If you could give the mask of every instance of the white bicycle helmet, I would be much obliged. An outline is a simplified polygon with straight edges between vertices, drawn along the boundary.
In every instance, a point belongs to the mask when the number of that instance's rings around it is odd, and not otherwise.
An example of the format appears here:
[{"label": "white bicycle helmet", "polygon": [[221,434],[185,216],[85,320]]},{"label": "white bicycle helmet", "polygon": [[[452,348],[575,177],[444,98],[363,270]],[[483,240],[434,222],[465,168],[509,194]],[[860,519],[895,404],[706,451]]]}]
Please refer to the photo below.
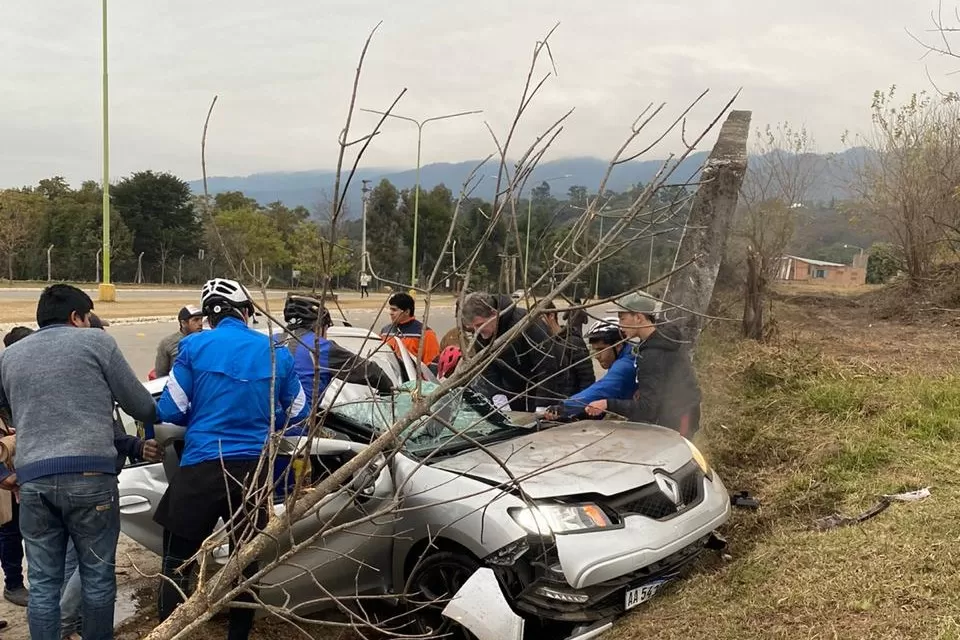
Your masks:
[{"label": "white bicycle helmet", "polygon": [[245,291],[238,282],[229,279],[215,278],[208,281],[203,285],[201,293],[201,306],[206,313],[219,313],[224,310],[216,303],[223,302],[235,308],[248,308],[251,303]]},{"label": "white bicycle helmet", "polygon": [[622,336],[618,316],[612,316],[600,319],[593,323],[583,337],[588,342],[592,340],[601,340],[608,344],[613,345],[618,343],[622,340]]}]

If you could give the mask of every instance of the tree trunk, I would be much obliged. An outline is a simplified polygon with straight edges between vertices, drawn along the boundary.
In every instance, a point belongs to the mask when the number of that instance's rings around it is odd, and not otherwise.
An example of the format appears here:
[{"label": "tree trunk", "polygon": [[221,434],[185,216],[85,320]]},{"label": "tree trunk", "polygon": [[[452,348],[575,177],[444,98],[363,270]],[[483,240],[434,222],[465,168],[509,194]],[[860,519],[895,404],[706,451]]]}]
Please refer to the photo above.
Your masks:
[{"label": "tree trunk", "polygon": [[14,278],[13,271],[13,257],[12,253],[8,253],[8,276],[11,283],[12,283]]},{"label": "tree trunk", "polygon": [[744,307],[742,323],[743,334],[745,338],[761,341],[763,337],[764,322],[763,318],[764,284],[764,278],[760,262],[760,257],[752,248],[747,254],[747,274],[744,295]]},{"label": "tree trunk", "polygon": [[747,144],[750,129],[751,111],[733,110],[728,116],[720,131],[717,141],[700,175],[701,184],[694,199],[674,265],[691,264],[673,276],[668,283],[664,300],[665,313],[668,319],[676,321],[685,340],[694,346],[704,323],[737,205],[740,190],[747,167]]}]

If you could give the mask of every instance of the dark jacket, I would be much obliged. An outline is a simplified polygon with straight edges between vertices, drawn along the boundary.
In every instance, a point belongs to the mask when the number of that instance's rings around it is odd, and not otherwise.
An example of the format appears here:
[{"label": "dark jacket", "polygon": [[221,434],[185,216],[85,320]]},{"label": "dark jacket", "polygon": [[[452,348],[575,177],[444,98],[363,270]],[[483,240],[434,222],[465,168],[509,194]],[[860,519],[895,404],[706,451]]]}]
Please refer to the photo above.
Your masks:
[{"label": "dark jacket", "polygon": [[569,329],[564,329],[555,336],[561,355],[561,377],[558,387],[558,391],[565,399],[577,394],[596,382],[596,378],[591,357],[583,338]]},{"label": "dark jacket", "polygon": [[[518,411],[533,411],[539,406],[548,407],[564,397],[561,392],[563,384],[561,373],[562,347],[553,337],[542,320],[538,319],[529,324],[500,354],[481,375],[479,382],[484,393],[489,396],[504,394],[511,400],[511,409]],[[500,314],[496,333],[489,341],[478,335],[476,340],[478,350],[485,348],[492,342],[522,321],[527,311],[516,306],[513,300],[506,296],[491,296]]]},{"label": "dark jacket", "polygon": [[[628,342],[636,357],[636,373],[637,389],[632,399],[622,400],[608,400],[607,411],[623,416],[631,421],[651,423],[679,430],[685,416],[698,423],[701,394],[686,345],[682,342],[678,328],[673,325],[662,325],[644,342]],[[695,432],[697,424],[690,426]]]}]

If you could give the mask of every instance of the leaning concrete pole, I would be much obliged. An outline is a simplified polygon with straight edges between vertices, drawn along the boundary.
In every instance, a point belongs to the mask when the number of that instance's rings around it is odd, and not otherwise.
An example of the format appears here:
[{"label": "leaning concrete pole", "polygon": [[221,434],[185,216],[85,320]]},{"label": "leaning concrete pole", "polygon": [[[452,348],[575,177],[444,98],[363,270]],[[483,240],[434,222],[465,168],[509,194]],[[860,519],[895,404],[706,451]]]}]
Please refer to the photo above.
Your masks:
[{"label": "leaning concrete pole", "polygon": [[752,112],[735,110],[730,112],[720,131],[717,141],[702,171],[701,184],[695,197],[674,264],[681,265],[693,260],[691,264],[672,276],[664,298],[664,311],[667,317],[680,325],[684,339],[694,346],[702,328],[718,274],[727,239],[737,207],[739,193],[747,167],[747,146]]}]

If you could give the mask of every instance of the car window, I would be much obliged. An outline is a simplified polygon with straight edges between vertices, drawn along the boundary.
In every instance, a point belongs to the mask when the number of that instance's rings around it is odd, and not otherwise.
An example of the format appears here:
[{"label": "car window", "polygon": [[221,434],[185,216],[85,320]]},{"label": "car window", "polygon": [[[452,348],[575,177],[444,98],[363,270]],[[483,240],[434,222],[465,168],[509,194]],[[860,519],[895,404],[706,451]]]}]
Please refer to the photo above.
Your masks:
[{"label": "car window", "polygon": [[[509,417],[497,410],[487,399],[467,387],[454,390],[433,405],[430,414],[412,423],[403,436],[405,450],[417,456],[423,456],[441,449],[446,453],[476,446],[475,442],[484,443],[516,436],[527,431],[511,421]],[[397,420],[413,410],[415,404],[414,395],[416,384],[411,381],[401,386],[393,396],[379,397],[368,400],[343,404],[332,409],[334,415],[349,422],[366,427],[378,434],[384,432]],[[439,385],[432,382],[421,382],[421,394],[426,395],[433,392]]]}]

